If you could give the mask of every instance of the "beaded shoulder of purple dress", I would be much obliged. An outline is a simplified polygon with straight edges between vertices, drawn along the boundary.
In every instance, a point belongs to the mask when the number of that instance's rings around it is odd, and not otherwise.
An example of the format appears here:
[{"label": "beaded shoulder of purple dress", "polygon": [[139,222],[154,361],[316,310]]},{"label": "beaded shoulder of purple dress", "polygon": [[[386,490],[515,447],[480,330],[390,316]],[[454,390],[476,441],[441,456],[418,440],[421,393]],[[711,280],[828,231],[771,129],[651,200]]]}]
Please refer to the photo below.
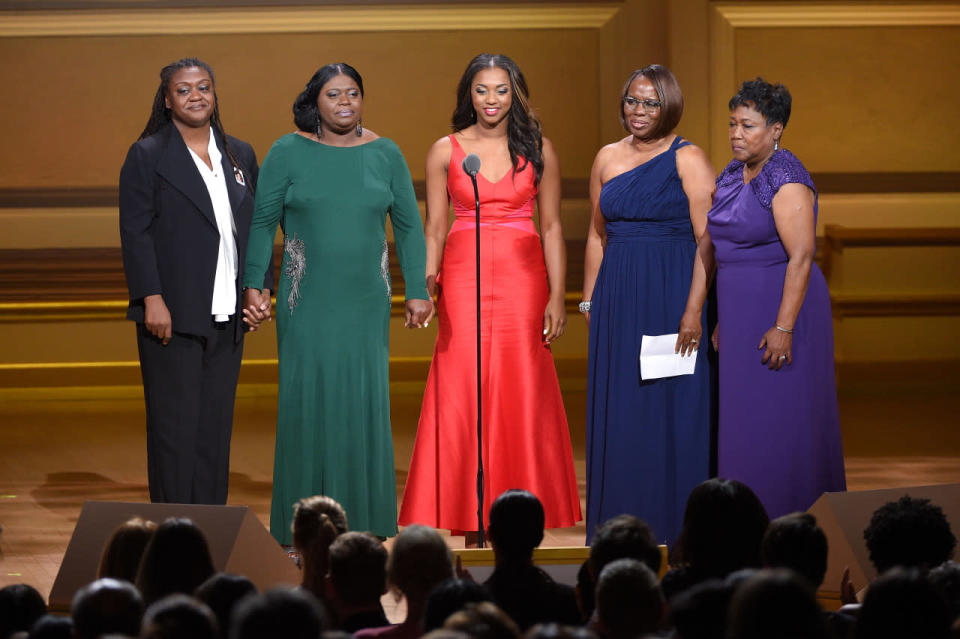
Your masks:
[{"label": "beaded shoulder of purple dress", "polygon": [[793,183],[799,183],[807,186],[816,193],[816,189],[809,173],[798,158],[787,149],[780,149],[774,153],[762,168],[758,176],[749,182],[758,200],[767,209],[772,209],[772,201],[777,192],[784,184]]},{"label": "beaded shoulder of purple dress", "polygon": [[736,160],[732,160],[720,173],[716,180],[717,187],[725,187],[733,184],[739,181],[742,182],[742,177],[743,163]]}]

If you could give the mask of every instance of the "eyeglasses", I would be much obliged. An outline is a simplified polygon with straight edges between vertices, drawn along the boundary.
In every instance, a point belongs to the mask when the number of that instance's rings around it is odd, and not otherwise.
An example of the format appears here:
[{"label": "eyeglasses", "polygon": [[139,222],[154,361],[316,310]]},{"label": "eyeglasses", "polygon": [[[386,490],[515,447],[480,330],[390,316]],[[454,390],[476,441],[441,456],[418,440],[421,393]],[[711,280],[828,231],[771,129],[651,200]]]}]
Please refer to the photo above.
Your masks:
[{"label": "eyeglasses", "polygon": [[643,99],[643,100],[630,96],[623,97],[623,102],[632,110],[636,110],[638,106],[642,106],[645,113],[652,113],[657,111],[661,108],[662,104],[660,101],[648,99]]}]

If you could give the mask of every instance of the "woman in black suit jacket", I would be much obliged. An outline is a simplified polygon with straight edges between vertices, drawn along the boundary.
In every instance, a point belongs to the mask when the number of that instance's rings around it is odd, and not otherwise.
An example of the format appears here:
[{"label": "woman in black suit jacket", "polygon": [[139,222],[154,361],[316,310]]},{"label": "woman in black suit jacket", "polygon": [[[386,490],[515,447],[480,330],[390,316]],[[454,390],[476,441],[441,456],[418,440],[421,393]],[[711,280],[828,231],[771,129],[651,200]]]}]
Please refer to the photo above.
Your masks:
[{"label": "woman in black suit jacket", "polygon": [[[119,178],[119,215],[123,261],[130,299],[127,317],[137,323],[137,338],[146,403],[148,475],[152,502],[226,504],[230,440],[235,395],[245,330],[255,330],[269,315],[269,303],[241,309],[242,270],[253,207],[258,165],[251,145],[225,134],[219,116],[212,69],[200,60],[187,57],[164,67],[149,121],[137,142],[131,146]],[[272,268],[263,285],[272,290]]]}]

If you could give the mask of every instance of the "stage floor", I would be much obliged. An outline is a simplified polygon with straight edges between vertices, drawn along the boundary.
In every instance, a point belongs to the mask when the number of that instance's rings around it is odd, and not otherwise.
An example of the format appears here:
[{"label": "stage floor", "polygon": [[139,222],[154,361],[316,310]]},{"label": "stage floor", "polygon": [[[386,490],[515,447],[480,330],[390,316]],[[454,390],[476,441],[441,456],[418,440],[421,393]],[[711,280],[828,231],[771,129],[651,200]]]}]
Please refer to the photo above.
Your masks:
[{"label": "stage floor", "polygon": [[[0,391],[0,585],[28,582],[47,597],[84,500],[147,501],[143,400],[138,387],[113,387],[105,389]],[[848,489],[855,490],[960,482],[960,429],[955,428],[955,394],[942,391],[918,392],[911,388],[910,393],[872,392],[840,395]],[[274,443],[275,393],[269,386],[242,386],[237,405],[232,450],[229,503],[250,506],[264,523],[268,524]],[[392,397],[392,407],[398,499],[402,493],[413,445],[422,389],[399,383]],[[585,392],[564,390],[581,498],[585,498],[584,437]],[[584,525],[574,527],[548,531],[544,546],[583,545]],[[462,546],[462,538],[450,538],[450,546]]]}]

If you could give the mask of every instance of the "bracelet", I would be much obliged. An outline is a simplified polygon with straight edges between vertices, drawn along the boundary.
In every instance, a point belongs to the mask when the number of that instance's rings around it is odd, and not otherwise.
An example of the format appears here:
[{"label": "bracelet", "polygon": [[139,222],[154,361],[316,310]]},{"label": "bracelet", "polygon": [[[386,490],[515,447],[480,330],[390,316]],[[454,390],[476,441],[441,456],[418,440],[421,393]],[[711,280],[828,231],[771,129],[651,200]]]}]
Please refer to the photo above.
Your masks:
[{"label": "bracelet", "polygon": [[591,312],[592,301],[588,300],[586,301],[581,301],[578,306],[579,312],[585,314]]},{"label": "bracelet", "polygon": [[793,334],[794,330],[785,328],[777,324],[775,324],[775,326],[776,330],[789,334]]}]

